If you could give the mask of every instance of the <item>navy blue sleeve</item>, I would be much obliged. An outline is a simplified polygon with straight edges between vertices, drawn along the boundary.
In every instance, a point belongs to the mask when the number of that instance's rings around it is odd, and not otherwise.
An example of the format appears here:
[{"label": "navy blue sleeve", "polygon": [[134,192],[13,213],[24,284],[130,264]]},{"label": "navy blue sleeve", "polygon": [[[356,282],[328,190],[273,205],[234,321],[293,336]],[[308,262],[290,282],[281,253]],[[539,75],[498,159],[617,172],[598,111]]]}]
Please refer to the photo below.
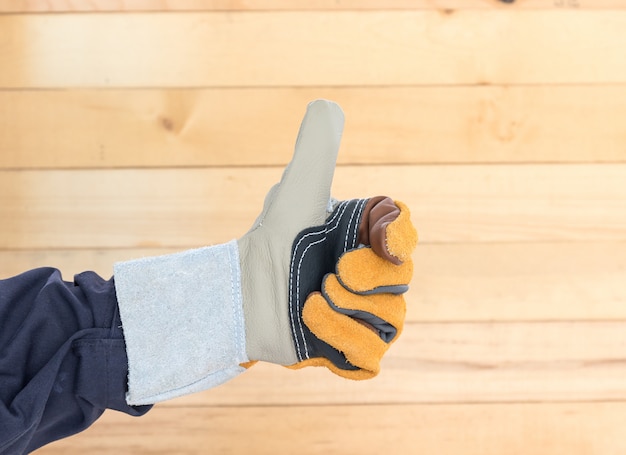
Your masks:
[{"label": "navy blue sleeve", "polygon": [[127,358],[113,280],[104,280],[91,271],[76,275],[73,283],[63,281],[59,271],[52,268],[40,268],[0,281],[0,455],[28,453],[52,441],[66,437],[86,429],[108,408],[136,416],[145,414],[152,406],[131,407],[126,404],[125,397],[127,382]]}]

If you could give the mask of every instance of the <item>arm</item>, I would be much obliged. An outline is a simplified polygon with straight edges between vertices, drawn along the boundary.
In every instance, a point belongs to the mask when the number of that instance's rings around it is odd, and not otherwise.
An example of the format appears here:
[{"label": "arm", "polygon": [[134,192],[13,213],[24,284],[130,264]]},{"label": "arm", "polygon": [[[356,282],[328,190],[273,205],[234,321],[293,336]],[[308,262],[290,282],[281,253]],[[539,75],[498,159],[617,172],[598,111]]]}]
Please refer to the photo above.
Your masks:
[{"label": "arm", "polygon": [[3,377],[0,414],[0,454],[28,452],[44,444],[88,428],[107,407],[134,415],[144,415],[153,403],[212,388],[246,370],[241,364],[261,360],[296,369],[308,366],[322,366],[345,378],[366,379],[378,374],[380,359],[401,332],[406,308],[403,296],[412,275],[411,254],[418,240],[407,207],[384,196],[338,202],[329,197],[343,123],[343,114],[335,103],[320,101],[310,104],[299,133],[295,153],[280,182],[270,190],[261,213],[248,233],[231,242],[173,254],[115,264],[115,279],[106,281],[89,272],[76,276],[75,283],[64,283],[56,269],[38,269],[0,283],[0,314],[4,329],[0,335],[0,351],[9,353],[0,357],[0,372],[11,371],[8,380]]},{"label": "arm", "polygon": [[105,280],[90,271],[76,276],[74,282],[64,282],[59,271],[51,268],[40,268],[0,281],[0,455],[28,453],[50,442],[81,431],[91,425],[108,407],[136,416],[145,414],[151,406],[131,406],[126,403],[125,396],[127,388],[127,360],[113,280]]}]

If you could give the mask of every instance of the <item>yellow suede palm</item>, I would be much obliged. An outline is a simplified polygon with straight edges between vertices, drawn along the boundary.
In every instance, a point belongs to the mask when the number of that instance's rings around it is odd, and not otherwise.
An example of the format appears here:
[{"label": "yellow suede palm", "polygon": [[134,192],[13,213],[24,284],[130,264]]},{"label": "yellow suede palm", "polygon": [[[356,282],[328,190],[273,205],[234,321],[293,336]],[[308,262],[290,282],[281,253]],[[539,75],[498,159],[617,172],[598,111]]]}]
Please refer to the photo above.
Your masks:
[{"label": "yellow suede palm", "polygon": [[[394,201],[400,212],[397,218],[385,227],[386,251],[401,263],[397,265],[377,255],[372,248],[366,247],[350,250],[341,256],[336,267],[336,273],[326,275],[320,292],[311,293],[305,302],[302,314],[304,323],[315,336],[344,354],[347,361],[358,369],[348,370],[339,368],[327,359],[322,357],[311,358],[296,364],[293,368],[309,366],[325,366],[338,375],[352,379],[367,379],[377,375],[380,370],[380,361],[390,345],[402,331],[406,310],[403,294],[394,292],[396,287],[409,285],[413,272],[412,253],[417,243],[417,233],[410,220],[409,210],[402,202]],[[341,311],[352,313],[372,315],[396,328],[395,337],[385,342],[372,325]]]}]

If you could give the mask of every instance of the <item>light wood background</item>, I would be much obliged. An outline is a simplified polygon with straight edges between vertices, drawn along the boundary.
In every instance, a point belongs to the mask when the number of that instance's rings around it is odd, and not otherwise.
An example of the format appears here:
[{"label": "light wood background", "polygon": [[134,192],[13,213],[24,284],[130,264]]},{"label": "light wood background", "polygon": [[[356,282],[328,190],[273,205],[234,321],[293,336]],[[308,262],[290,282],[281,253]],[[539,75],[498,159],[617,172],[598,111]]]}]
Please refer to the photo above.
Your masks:
[{"label": "light wood background", "polygon": [[626,387],[626,0],[519,0],[510,6],[493,0],[152,0],[0,0],[0,276],[6,277],[40,265],[60,267],[66,278],[89,268],[109,277],[115,261],[225,241],[243,234],[260,209],[265,191],[276,181],[289,158],[307,101],[329,97],[344,106],[346,127],[333,191],[339,199],[387,194],[409,203],[420,237],[405,333],[389,352],[379,378],[357,384],[315,368],[297,372],[262,364],[220,388],[159,405],[141,420],[110,411],[88,431],[40,450],[42,454],[116,453],[351,454],[577,455],[626,453]]}]

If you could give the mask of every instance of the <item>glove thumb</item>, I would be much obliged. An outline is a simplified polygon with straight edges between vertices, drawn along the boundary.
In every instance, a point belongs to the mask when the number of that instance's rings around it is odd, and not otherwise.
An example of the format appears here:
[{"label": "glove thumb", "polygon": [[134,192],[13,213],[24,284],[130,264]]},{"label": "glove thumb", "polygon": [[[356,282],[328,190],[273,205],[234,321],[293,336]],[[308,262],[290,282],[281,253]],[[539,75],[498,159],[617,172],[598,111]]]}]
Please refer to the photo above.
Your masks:
[{"label": "glove thumb", "polygon": [[286,168],[280,182],[271,189],[266,198],[263,210],[252,229],[262,225],[273,231],[281,231],[288,238],[292,238],[300,231],[307,227],[323,224],[326,214],[338,151],[344,124],[344,116],[342,110],[336,103],[325,100],[316,100],[309,104],[300,128],[292,160]]}]

